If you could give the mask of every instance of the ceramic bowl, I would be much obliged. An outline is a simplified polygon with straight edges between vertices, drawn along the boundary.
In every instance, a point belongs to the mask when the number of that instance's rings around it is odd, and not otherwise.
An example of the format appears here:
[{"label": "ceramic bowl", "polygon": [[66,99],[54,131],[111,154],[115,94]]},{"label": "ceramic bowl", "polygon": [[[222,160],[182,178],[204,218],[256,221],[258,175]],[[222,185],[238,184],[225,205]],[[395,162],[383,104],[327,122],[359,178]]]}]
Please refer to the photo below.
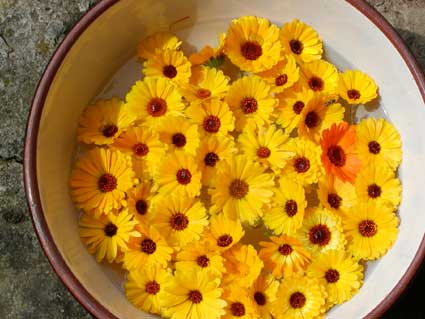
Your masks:
[{"label": "ceramic bowl", "polygon": [[225,30],[232,18],[244,15],[254,15],[265,17],[278,24],[298,18],[313,26],[324,40],[326,57],[341,69],[356,68],[366,71],[375,79],[380,88],[379,108],[360,108],[357,117],[374,115],[387,117],[400,131],[403,142],[403,160],[399,173],[403,186],[403,200],[399,210],[401,222],[399,236],[393,248],[380,260],[369,264],[365,273],[364,286],[352,300],[330,311],[327,318],[376,318],[383,314],[404,289],[423,259],[425,248],[424,240],[425,216],[422,210],[425,205],[425,169],[425,109],[424,105],[425,87],[424,77],[412,56],[389,24],[362,0],[253,0],[249,1],[231,0],[199,1],[195,0],[176,1],[172,0],[106,0],[98,3],[72,29],[56,51],[41,80],[35,94],[28,123],[25,147],[25,184],[28,202],[39,239],[50,262],[60,278],[73,294],[96,318],[155,318],[136,309],[126,300],[122,287],[122,275],[108,267],[97,263],[79,240],[77,223],[79,215],[70,198],[68,186],[69,175],[76,149],[76,136],[77,120],[84,107],[98,96],[122,95],[140,75],[140,65],[136,65],[134,57],[138,41],[147,34],[160,30],[171,29],[187,44],[184,49],[188,52],[207,43],[216,43],[217,34]]}]

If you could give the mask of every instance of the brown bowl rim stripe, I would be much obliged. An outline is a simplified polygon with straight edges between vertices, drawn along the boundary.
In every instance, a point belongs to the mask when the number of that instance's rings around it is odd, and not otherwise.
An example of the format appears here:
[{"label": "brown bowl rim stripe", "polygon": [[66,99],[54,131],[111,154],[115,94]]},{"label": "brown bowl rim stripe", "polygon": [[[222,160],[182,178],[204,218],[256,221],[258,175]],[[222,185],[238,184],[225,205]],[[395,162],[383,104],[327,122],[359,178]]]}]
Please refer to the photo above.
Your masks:
[{"label": "brown bowl rim stripe", "polygon": [[[80,303],[94,316],[98,318],[119,319],[103,305],[92,296],[78,280],[67,265],[59,250],[54,242],[46,221],[42,208],[37,178],[36,153],[39,124],[44,104],[50,87],[57,72],[68,52],[79,37],[91,23],[105,11],[120,0],[102,0],[81,17],[61,42],[49,62],[39,82],[33,98],[26,129],[24,152],[24,183],[27,202],[36,233],[42,247],[51,265],[63,283]],[[415,80],[425,102],[425,79],[424,75],[415,59],[398,34],[382,15],[363,0],[345,0],[365,16],[381,30],[401,55]],[[392,290],[365,318],[370,319],[377,318],[384,314],[404,291],[420,266],[425,255],[425,235],[416,253],[406,272]]]}]

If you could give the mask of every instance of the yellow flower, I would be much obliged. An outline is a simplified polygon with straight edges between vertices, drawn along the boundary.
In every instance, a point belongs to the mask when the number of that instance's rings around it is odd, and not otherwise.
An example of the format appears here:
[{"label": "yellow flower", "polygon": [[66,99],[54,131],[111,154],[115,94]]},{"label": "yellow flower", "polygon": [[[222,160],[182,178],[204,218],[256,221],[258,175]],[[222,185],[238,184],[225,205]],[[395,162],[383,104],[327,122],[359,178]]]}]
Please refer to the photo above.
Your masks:
[{"label": "yellow flower", "polygon": [[254,225],[263,214],[263,205],[269,203],[274,191],[270,190],[274,187],[273,175],[264,173],[264,169],[257,163],[251,162],[248,158],[241,156],[236,156],[229,162],[220,162],[217,173],[215,187],[209,190],[214,204],[212,211],[218,211],[223,210],[224,214],[229,215],[232,219],[239,218],[244,222]]},{"label": "yellow flower", "polygon": [[[158,131],[160,139],[163,143],[167,144],[170,151],[182,151],[194,156],[197,154],[197,150],[199,146],[200,138],[197,124],[191,124],[188,120],[181,116],[178,117],[170,117],[165,121],[161,122],[156,129]],[[156,160],[158,161],[158,157]]]},{"label": "yellow flower", "polygon": [[378,88],[373,79],[366,74],[359,71],[348,70],[341,74],[340,73],[338,90],[340,96],[350,104],[364,104],[371,101],[377,97],[377,92]]},{"label": "yellow flower", "polygon": [[176,87],[169,81],[163,78],[146,78],[142,81],[137,81],[126,96],[126,100],[129,108],[138,114],[138,119],[143,123],[152,128],[156,127],[158,123],[168,118],[168,116],[177,116],[183,114],[184,105],[182,102],[182,98]]},{"label": "yellow flower", "polygon": [[278,291],[277,299],[274,303],[273,310],[273,314],[276,319],[313,319],[319,317],[325,310],[325,304],[326,292],[316,279],[312,279],[305,276],[301,277],[296,276],[283,279]]},{"label": "yellow flower", "polygon": [[147,226],[143,224],[140,224],[135,227],[138,231],[139,237],[131,238],[128,246],[128,250],[125,251],[123,263],[124,268],[130,271],[140,269],[144,269],[151,266],[158,266],[165,267],[171,259],[171,254],[173,253],[173,249],[168,246],[166,242],[157,230],[152,226]]},{"label": "yellow flower", "polygon": [[273,98],[271,94],[271,87],[262,79],[256,76],[245,76],[233,82],[229,90],[226,100],[230,108],[233,112],[236,118],[236,131],[241,132],[247,124],[256,124],[257,126],[261,126],[269,122],[270,117],[277,103],[277,99]]},{"label": "yellow flower", "polygon": [[230,219],[223,214],[219,214],[211,217],[210,220],[210,228],[206,238],[208,238],[212,246],[211,246],[213,250],[223,251],[228,249],[232,247],[239,242],[245,233],[239,220]]},{"label": "yellow flower", "polygon": [[317,182],[319,177],[321,174],[321,165],[320,158],[321,150],[319,146],[308,140],[300,138],[292,138],[287,144],[287,150],[296,153],[289,161],[283,170],[281,174],[304,185],[312,184]]},{"label": "yellow flower", "polygon": [[202,173],[202,181],[201,179],[203,185],[212,185],[215,178],[217,169],[216,168],[218,163],[223,160],[228,162],[233,157],[236,152],[235,143],[231,137],[221,137],[219,140],[216,136],[211,136],[206,138],[202,140],[198,153],[198,165],[199,169]]},{"label": "yellow flower", "polygon": [[159,199],[153,209],[153,217],[149,224],[154,225],[171,246],[178,248],[183,246],[192,241],[201,239],[199,238],[204,229],[204,227],[208,225],[208,221],[205,208],[199,200],[192,198],[180,196],[173,196],[172,193]]},{"label": "yellow flower", "polygon": [[223,56],[224,42],[226,37],[226,33],[219,33],[219,43],[217,48],[213,48],[208,45],[204,46],[199,52],[194,53],[189,56],[189,60],[193,66],[204,64],[209,67],[216,68],[220,66],[224,57]]},{"label": "yellow flower", "polygon": [[328,62],[324,60],[318,60],[301,65],[301,80],[304,85],[308,87],[312,90],[317,93],[323,93],[329,95],[336,95],[338,91],[339,77],[338,71],[335,66]]},{"label": "yellow flower", "polygon": [[83,214],[80,219],[79,224],[79,233],[82,240],[88,247],[89,252],[96,255],[96,259],[99,263],[105,259],[111,264],[117,257],[119,251],[126,251],[128,248],[128,243],[131,236],[138,237],[139,233],[135,231],[136,221],[132,221],[132,216],[125,209],[116,215],[115,214],[103,215],[97,218],[89,215]]},{"label": "yellow flower", "polygon": [[154,57],[157,51],[157,50],[161,51],[166,49],[177,50],[179,49],[182,43],[175,35],[169,32],[157,32],[147,37],[141,41],[138,47],[138,56],[143,59],[150,59]]},{"label": "yellow flower", "polygon": [[357,202],[357,199],[354,186],[348,182],[344,182],[336,178],[332,178],[332,176],[323,176],[319,182],[319,186],[317,192],[320,203],[327,209],[342,216],[348,212]]},{"label": "yellow flower", "polygon": [[167,147],[160,141],[157,133],[146,127],[132,127],[120,135],[111,146],[112,148],[117,149],[124,153],[132,155],[133,167],[137,177],[141,178],[145,174],[153,175],[156,171],[159,161],[165,154]]},{"label": "yellow flower", "polygon": [[401,198],[401,187],[399,179],[395,177],[394,172],[385,165],[373,166],[375,165],[368,165],[358,175],[355,184],[356,193],[360,203],[369,202],[384,202],[395,208],[400,204]]},{"label": "yellow flower", "polygon": [[236,285],[239,287],[243,287],[247,288],[251,286],[259,275],[263,267],[263,261],[258,257],[256,249],[251,245],[244,245],[238,244],[224,252],[223,256],[224,258],[224,264],[226,272],[223,276],[222,284],[226,286],[232,285]]},{"label": "yellow flower", "polygon": [[187,58],[185,57],[183,52],[169,49],[165,49],[161,51],[157,50],[153,56],[144,63],[143,73],[145,77],[161,77],[170,80],[177,85],[183,85],[188,83],[191,76],[191,65]]},{"label": "yellow flower", "polygon": [[340,304],[352,298],[352,297],[360,288],[362,284],[363,274],[363,267],[343,250],[331,250],[320,255],[312,261],[307,270],[307,277],[318,279],[320,284],[325,287],[327,294],[327,309],[336,304]]},{"label": "yellow flower", "polygon": [[77,132],[78,140],[84,143],[89,144],[93,143],[99,145],[110,144],[136,120],[136,115],[126,106],[121,101],[116,98],[113,98],[109,100],[99,100],[94,104],[87,107],[84,111],[79,120],[79,126]]},{"label": "yellow flower", "polygon": [[365,166],[372,166],[370,165],[380,166],[386,163],[392,170],[396,170],[401,161],[402,155],[400,134],[392,124],[382,119],[377,119],[369,118],[361,121],[356,127],[357,139],[357,148],[359,157]]},{"label": "yellow flower", "polygon": [[303,225],[297,233],[297,237],[310,252],[313,255],[317,255],[326,251],[334,249],[343,249],[346,242],[343,232],[341,217],[336,215],[325,209],[318,207],[306,211]]},{"label": "yellow flower", "polygon": [[344,229],[348,242],[348,250],[356,259],[373,260],[383,256],[396,240],[398,233],[398,228],[399,220],[391,208],[387,205],[380,203],[363,203],[353,208],[344,220]]},{"label": "yellow flower", "polygon": [[280,39],[282,46],[286,53],[294,56],[298,62],[309,62],[321,59],[323,51],[322,41],[316,31],[308,25],[296,19],[291,22],[283,25],[280,31]]},{"label": "yellow flower", "polygon": [[160,166],[158,170],[158,174],[156,181],[159,187],[159,193],[163,195],[173,194],[177,196],[186,196],[193,197],[199,195],[201,187],[201,174],[193,157],[182,152],[178,151],[169,156]]},{"label": "yellow flower", "polygon": [[202,105],[191,105],[186,111],[186,115],[196,123],[198,124],[202,136],[208,135],[223,136],[234,130],[235,119],[226,102],[216,99],[204,102]]},{"label": "yellow flower", "polygon": [[273,91],[277,93],[281,93],[286,89],[293,86],[300,78],[299,69],[296,63],[295,58],[291,55],[283,55],[277,64],[270,69],[264,71],[257,74],[268,82],[271,86]]},{"label": "yellow flower", "polygon": [[115,209],[119,209],[122,205],[125,196],[125,192],[133,186],[134,182],[134,172],[132,169],[131,158],[124,155],[118,151],[113,151],[108,149],[96,148],[84,154],[77,162],[71,174],[70,183],[71,191],[73,199],[76,205],[86,211],[94,210],[98,213],[108,213]]},{"label": "yellow flower", "polygon": [[274,277],[279,279],[283,277],[286,278],[301,273],[306,268],[310,261],[310,255],[304,247],[301,242],[294,238],[286,235],[281,235],[280,237],[270,236],[271,242],[260,242],[261,249],[259,253],[260,258],[264,261],[265,266],[265,270],[270,271]]},{"label": "yellow flower", "polygon": [[207,272],[177,271],[174,276],[169,286],[165,287],[167,293],[163,299],[162,305],[164,308],[164,315],[173,319],[203,318],[218,319],[224,314],[224,309],[226,302],[221,298],[222,290],[219,286],[220,282],[220,278],[215,278]]},{"label": "yellow flower", "polygon": [[240,145],[240,149],[248,158],[260,163],[264,167],[273,169],[276,173],[284,167],[288,159],[294,154],[286,150],[286,143],[288,139],[288,135],[274,125],[270,125],[269,127],[256,127],[254,126],[248,127],[239,135],[238,142]]},{"label": "yellow flower", "polygon": [[227,307],[225,309],[225,315],[220,319],[253,319],[257,318],[253,302],[245,289],[234,285],[230,287],[226,287],[223,297],[227,303]]},{"label": "yellow flower", "polygon": [[129,273],[125,285],[125,293],[128,300],[139,309],[146,312],[154,314],[160,314],[161,308],[161,302],[165,294],[165,287],[169,286],[172,279],[172,275],[168,269],[164,269],[156,265],[152,265],[152,266],[134,270]]},{"label": "yellow flower", "polygon": [[234,64],[244,71],[255,72],[259,72],[272,68],[278,61],[280,56],[281,46],[279,39],[279,30],[275,25],[271,25],[267,19],[250,16],[246,16],[232,20],[225,39],[224,51],[231,61]]},{"label": "yellow flower", "polygon": [[133,188],[127,191],[127,207],[131,215],[133,215],[135,220],[139,221],[141,223],[149,221],[152,216],[152,207],[155,201],[155,193],[154,188],[151,182],[146,180],[140,184]]},{"label": "yellow flower", "polygon": [[273,206],[269,211],[265,212],[263,219],[265,225],[277,235],[284,234],[290,235],[295,233],[302,225],[305,209],[307,205],[304,188],[298,183],[288,178],[282,177],[279,182],[280,187],[276,189],[275,193]]},{"label": "yellow flower", "polygon": [[277,292],[279,285],[279,281],[275,280],[273,276],[269,275],[260,275],[256,280],[249,290],[249,295],[252,299],[256,312],[262,319],[272,319],[271,308],[272,308],[272,304],[276,299]]}]

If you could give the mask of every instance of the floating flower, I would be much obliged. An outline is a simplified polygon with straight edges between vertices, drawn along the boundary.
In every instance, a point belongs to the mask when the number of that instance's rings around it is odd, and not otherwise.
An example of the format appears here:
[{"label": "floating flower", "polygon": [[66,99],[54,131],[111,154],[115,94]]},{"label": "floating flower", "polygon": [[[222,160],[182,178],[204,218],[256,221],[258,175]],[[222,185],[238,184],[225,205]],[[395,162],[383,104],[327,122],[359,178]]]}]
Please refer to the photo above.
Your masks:
[{"label": "floating flower", "polygon": [[254,306],[257,314],[263,319],[272,319],[272,315],[271,311],[272,307],[272,303],[276,300],[277,291],[279,286],[279,281],[275,280],[273,276],[269,275],[260,275],[256,280],[249,290],[249,295],[253,301]]},{"label": "floating flower", "polygon": [[226,37],[226,33],[219,33],[219,43],[217,48],[213,48],[208,45],[204,46],[199,52],[194,53],[189,56],[189,60],[193,66],[204,64],[209,67],[214,68],[218,68],[221,64],[224,58],[223,50],[224,48],[224,42]]},{"label": "floating flower", "polygon": [[211,217],[210,220],[210,229],[207,237],[210,241],[212,245],[213,250],[223,251],[229,249],[239,242],[245,233],[239,220],[230,219],[223,214],[219,214]]},{"label": "floating flower", "polygon": [[303,64],[301,68],[301,79],[303,84],[308,87],[313,91],[317,93],[323,93],[329,95],[336,95],[338,91],[339,77],[338,71],[335,66],[328,62],[323,60],[317,60],[312,62]]},{"label": "floating flower", "polygon": [[354,186],[348,182],[344,182],[331,176],[323,176],[319,181],[317,193],[321,204],[327,209],[341,216],[345,214],[357,203],[357,199]]},{"label": "floating flower", "polygon": [[377,92],[378,88],[373,79],[366,74],[359,71],[348,70],[341,74],[340,73],[338,90],[340,96],[350,104],[363,104],[367,103],[371,101],[377,97]]},{"label": "floating flower", "polygon": [[224,293],[223,297],[227,304],[227,306],[225,309],[225,314],[221,319],[253,319],[257,318],[253,302],[249,296],[246,290],[240,287],[234,285],[226,289]]},{"label": "floating flower", "polygon": [[155,201],[155,193],[154,188],[151,181],[143,181],[142,183],[131,189],[127,193],[127,207],[131,215],[133,215],[134,219],[142,223],[149,221],[152,216],[152,207]]},{"label": "floating flower", "polygon": [[177,50],[179,49],[182,43],[175,35],[169,32],[157,32],[147,37],[141,41],[138,47],[138,56],[143,59],[149,59],[153,58],[156,54],[157,50],[161,51],[166,49]]}]

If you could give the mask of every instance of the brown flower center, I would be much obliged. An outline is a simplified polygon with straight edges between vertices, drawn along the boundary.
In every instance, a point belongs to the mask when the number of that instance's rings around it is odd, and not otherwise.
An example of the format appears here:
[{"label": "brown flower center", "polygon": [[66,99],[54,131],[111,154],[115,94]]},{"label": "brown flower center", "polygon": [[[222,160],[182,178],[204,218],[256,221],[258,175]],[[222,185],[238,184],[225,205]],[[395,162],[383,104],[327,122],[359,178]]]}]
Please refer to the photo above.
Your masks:
[{"label": "brown flower center", "polygon": [[101,176],[100,177],[98,180],[98,187],[100,191],[106,193],[106,192],[110,192],[116,189],[117,185],[117,181],[116,177],[110,174],[106,173]]},{"label": "brown flower center", "polygon": [[262,54],[262,48],[257,42],[251,41],[246,41],[241,47],[241,54],[248,60],[257,60]]},{"label": "brown flower center", "polygon": [[209,261],[210,261],[208,257],[206,255],[202,255],[197,258],[197,263],[200,267],[204,268],[209,266]]},{"label": "brown flower center", "polygon": [[211,96],[211,91],[207,89],[199,88],[196,93],[196,96],[201,99],[203,99],[207,98]]},{"label": "brown flower center", "polygon": [[176,213],[172,215],[169,222],[172,229],[179,231],[183,230],[186,228],[187,228],[189,221],[186,215],[185,215],[181,213]]},{"label": "brown flower center", "polygon": [[234,302],[236,303],[232,303],[230,308],[233,315],[233,316],[240,317],[245,315],[245,306],[240,302]]},{"label": "brown flower center", "polygon": [[328,148],[327,155],[331,163],[338,167],[341,167],[345,165],[346,159],[346,155],[344,151],[341,147],[337,145],[333,145]]},{"label": "brown flower center", "polygon": [[278,86],[282,86],[286,84],[288,80],[288,76],[285,74],[281,74],[283,75],[279,75],[275,80],[275,85]]},{"label": "brown flower center", "polygon": [[248,114],[254,113],[257,109],[258,104],[256,99],[252,97],[245,97],[241,102],[241,108],[243,112],[243,113]]},{"label": "brown flower center", "polygon": [[262,306],[264,306],[266,303],[266,298],[265,294],[259,291],[256,291],[254,295],[254,299],[257,304],[257,305]]},{"label": "brown flower center", "polygon": [[183,185],[186,185],[190,183],[191,182],[191,178],[192,176],[189,170],[187,169],[179,169],[176,174],[176,178],[179,183]]},{"label": "brown flower center", "polygon": [[139,200],[138,199],[135,205],[136,209],[136,211],[141,215],[145,215],[147,211],[148,206],[146,201],[142,199]]},{"label": "brown flower center", "polygon": [[308,171],[310,167],[310,162],[307,158],[303,157],[298,157],[300,158],[295,159],[294,163],[294,167],[297,172],[300,173],[304,173]]},{"label": "brown flower center", "polygon": [[376,223],[374,221],[370,220],[364,220],[359,223],[358,228],[360,234],[365,237],[372,237],[377,233],[378,227]]},{"label": "brown flower center", "polygon": [[338,281],[340,277],[339,272],[337,270],[333,269],[329,269],[325,274],[325,279],[326,279],[328,283],[334,283]]},{"label": "brown flower center", "polygon": [[300,55],[302,52],[304,48],[303,43],[298,40],[294,39],[292,40],[291,40],[289,44],[290,44],[291,51],[295,54]]},{"label": "brown flower center", "polygon": [[329,206],[335,209],[339,209],[339,208],[341,205],[342,198],[337,194],[335,193],[329,193],[327,199]]},{"label": "brown flower center", "polygon": [[311,243],[314,244],[321,246],[324,246],[328,244],[331,238],[331,233],[329,229],[326,225],[320,224],[312,227],[309,232],[309,238]]},{"label": "brown flower center", "polygon": [[158,117],[163,115],[166,113],[167,109],[167,104],[165,100],[161,98],[153,98],[148,102],[147,107],[147,113],[154,117]]},{"label": "brown flower center", "polygon": [[241,199],[245,197],[249,190],[249,188],[248,184],[244,181],[237,179],[230,184],[229,189],[229,194],[233,197],[237,199]]},{"label": "brown flower center", "polygon": [[212,167],[215,167],[216,163],[219,161],[219,157],[216,153],[212,152],[210,152],[205,155],[204,160],[205,165]]},{"label": "brown flower center", "polygon": [[186,145],[186,138],[184,134],[181,133],[177,133],[172,136],[172,143],[177,147],[182,147]]},{"label": "brown flower center", "polygon": [[118,229],[116,225],[112,223],[110,223],[105,226],[104,231],[105,235],[109,237],[114,237],[112,236],[116,235]]},{"label": "brown flower center", "polygon": [[139,157],[146,156],[148,154],[149,150],[148,146],[146,144],[140,143],[138,143],[133,146],[133,153],[137,156],[141,156]]},{"label": "brown flower center", "polygon": [[293,248],[288,244],[285,244],[281,245],[278,249],[278,250],[283,256],[287,256],[291,254],[293,250]]},{"label": "brown flower center", "polygon": [[171,65],[167,65],[163,67],[163,75],[171,79],[175,77],[177,74],[177,70],[175,66]]},{"label": "brown flower center", "polygon": [[107,124],[109,125],[105,125],[102,130],[102,134],[105,135],[103,136],[109,138],[114,136],[118,131],[118,127],[116,125],[112,124]]},{"label": "brown flower center", "polygon": [[314,111],[311,111],[306,115],[305,120],[305,125],[309,128],[311,129],[317,126],[319,123],[320,118],[318,114]]},{"label": "brown flower center", "polygon": [[232,244],[233,240],[233,239],[230,235],[226,234],[222,235],[217,239],[217,245],[220,247],[227,247]]},{"label": "brown flower center", "polygon": [[268,158],[270,156],[271,152],[269,148],[264,146],[261,146],[257,151],[257,156],[261,158]]},{"label": "brown flower center", "polygon": [[352,89],[347,91],[347,96],[351,99],[356,100],[360,98],[361,96],[360,92],[358,90]]},{"label": "brown flower center", "polygon": [[160,288],[160,284],[159,284],[155,281],[148,281],[145,286],[145,290],[148,294],[155,295],[159,292]]},{"label": "brown flower center", "polygon": [[368,148],[370,153],[375,154],[375,155],[380,153],[381,148],[380,144],[376,141],[372,141],[368,143]]},{"label": "brown flower center", "polygon": [[301,113],[305,105],[304,102],[300,101],[298,101],[294,103],[293,108],[294,113],[298,115]]},{"label": "brown flower center", "polygon": [[147,254],[153,254],[156,250],[156,244],[153,240],[149,239],[144,239],[141,243],[141,248],[142,252],[143,252]]},{"label": "brown flower center", "polygon": [[285,211],[288,216],[291,217],[295,216],[297,213],[297,203],[296,201],[291,199],[291,200],[286,201],[285,206]]},{"label": "brown flower center", "polygon": [[221,125],[221,121],[220,120],[217,116],[211,115],[210,115],[204,119],[203,123],[203,127],[205,130],[206,131],[210,133],[217,133],[219,130]]},{"label": "brown flower center", "polygon": [[381,187],[376,184],[371,184],[373,185],[369,185],[367,190],[368,192],[369,197],[374,198],[380,197],[382,192]]},{"label": "brown flower center", "polygon": [[305,295],[299,292],[294,292],[290,297],[290,303],[291,307],[296,309],[301,308],[305,305],[306,300]]},{"label": "brown flower center", "polygon": [[189,292],[189,296],[188,296],[190,301],[195,304],[199,304],[203,299],[203,297],[200,291],[196,290],[193,290]]},{"label": "brown flower center", "polygon": [[324,87],[324,83],[322,79],[318,77],[314,76],[312,76],[309,81],[308,83],[310,88],[314,91],[322,91]]}]

